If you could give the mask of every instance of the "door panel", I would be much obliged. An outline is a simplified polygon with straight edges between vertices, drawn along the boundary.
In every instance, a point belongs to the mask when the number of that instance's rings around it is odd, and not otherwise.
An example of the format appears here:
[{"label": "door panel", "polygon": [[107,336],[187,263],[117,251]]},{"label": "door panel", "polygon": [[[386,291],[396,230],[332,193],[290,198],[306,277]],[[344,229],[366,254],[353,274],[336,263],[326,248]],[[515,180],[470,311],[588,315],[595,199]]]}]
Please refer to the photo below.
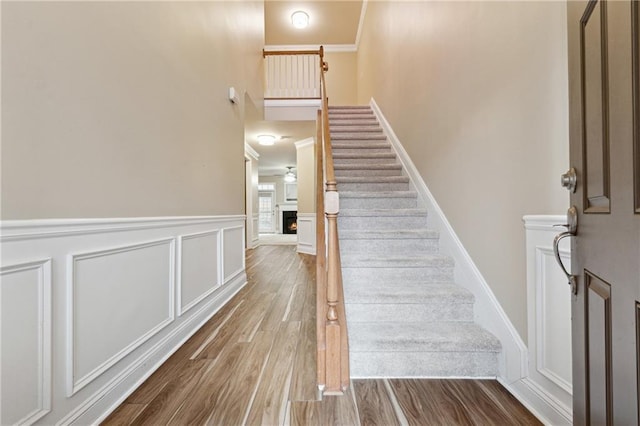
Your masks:
[{"label": "door panel", "polygon": [[574,416],[574,424],[602,424],[631,425],[639,423],[640,331],[640,316],[638,312],[640,299],[640,153],[640,72],[638,4],[629,0],[609,1],[567,1],[568,15],[570,114],[570,159],[578,174],[577,190],[571,197],[571,204],[579,206],[577,233],[572,242],[572,273],[576,276],[577,292],[572,299],[572,333]]},{"label": "door panel", "polygon": [[633,88],[634,112],[634,189],[635,212],[640,214],[640,4],[637,0],[632,3],[632,18],[633,74],[632,84]]},{"label": "door panel", "polygon": [[581,67],[583,82],[582,88],[584,101],[583,108],[583,151],[584,155],[583,162],[585,192],[586,196],[584,202],[585,212],[596,212],[601,213],[608,212],[610,207],[609,192],[609,167],[608,112],[607,57],[607,43],[606,2],[593,2],[587,8],[581,22],[582,29],[581,34],[582,56]]},{"label": "door panel", "polygon": [[611,286],[585,270],[585,278],[587,290],[586,295],[586,320],[588,324],[587,349],[588,368],[587,375],[590,386],[588,406],[589,406],[589,417],[592,424],[612,424],[611,353]]}]

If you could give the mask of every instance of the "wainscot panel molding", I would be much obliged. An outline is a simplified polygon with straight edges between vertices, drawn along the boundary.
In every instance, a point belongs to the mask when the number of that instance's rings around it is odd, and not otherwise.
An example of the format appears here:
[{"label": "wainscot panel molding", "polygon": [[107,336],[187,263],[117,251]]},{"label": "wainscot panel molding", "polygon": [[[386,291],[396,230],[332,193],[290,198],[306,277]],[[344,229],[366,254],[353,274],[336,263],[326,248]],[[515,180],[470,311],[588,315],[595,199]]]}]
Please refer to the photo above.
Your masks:
[{"label": "wainscot panel molding", "polygon": [[[566,217],[559,215],[530,215],[523,218],[526,233],[528,329],[529,341],[529,378],[532,388],[548,400],[556,411],[547,416],[555,424],[572,424],[572,359],[571,336],[571,298],[570,287],[554,256],[552,244],[555,236],[565,230],[555,225],[566,222]],[[570,269],[571,264],[570,243],[565,238],[560,245],[560,256],[566,268]]]},{"label": "wainscot panel molding", "polygon": [[373,98],[371,98],[370,105],[404,168],[409,176],[411,188],[418,192],[419,203],[429,211],[429,220],[433,228],[440,230],[440,244],[441,252],[452,257],[456,265],[454,271],[455,281],[473,293],[476,301],[474,316],[476,322],[496,336],[502,344],[502,351],[499,355],[499,375],[497,379],[517,398],[540,419],[547,424],[565,424],[564,419],[554,401],[539,391],[538,385],[529,379],[529,353],[526,345],[506,314],[483,276],[466,250],[409,156]]},{"label": "wainscot panel molding", "polygon": [[52,400],[51,389],[52,373],[51,369],[52,353],[52,297],[51,258],[3,266],[0,270],[0,312],[1,336],[0,371],[2,371],[0,405],[0,424],[32,424],[50,412]]},{"label": "wainscot panel molding", "polygon": [[247,283],[244,265],[244,215],[225,216],[5,221],[0,222],[1,259],[1,346],[2,390],[0,400],[0,424],[97,424],[108,415],[240,289]]},{"label": "wainscot panel molding", "polygon": [[254,248],[258,246],[259,242],[259,234],[257,230],[259,229],[259,213],[254,213],[253,216],[253,228],[254,232],[252,235],[252,241],[251,239],[252,247],[250,248]]},{"label": "wainscot panel molding", "polygon": [[316,254],[316,213],[297,213],[297,252],[314,255]]},{"label": "wainscot panel molding", "polygon": [[222,283],[222,274],[217,263],[210,260],[218,258],[221,251],[221,235],[220,230],[212,230],[179,237],[178,242],[177,278],[178,288],[177,296],[178,315],[182,315],[215,291]]}]

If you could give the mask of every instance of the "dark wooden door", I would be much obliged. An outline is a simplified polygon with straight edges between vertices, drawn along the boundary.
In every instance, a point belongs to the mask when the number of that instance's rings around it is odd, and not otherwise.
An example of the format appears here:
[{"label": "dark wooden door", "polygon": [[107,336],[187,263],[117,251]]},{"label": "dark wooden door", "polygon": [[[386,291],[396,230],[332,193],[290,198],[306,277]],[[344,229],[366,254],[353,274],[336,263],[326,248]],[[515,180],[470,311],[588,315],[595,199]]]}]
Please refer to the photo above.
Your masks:
[{"label": "dark wooden door", "polygon": [[640,422],[639,404],[640,338],[640,158],[639,5],[637,1],[608,1],[568,1],[568,13],[571,165],[577,170],[577,189],[570,202],[578,208],[577,236],[573,239],[572,269],[577,278],[577,293],[572,300],[574,424],[600,424],[632,425]]}]

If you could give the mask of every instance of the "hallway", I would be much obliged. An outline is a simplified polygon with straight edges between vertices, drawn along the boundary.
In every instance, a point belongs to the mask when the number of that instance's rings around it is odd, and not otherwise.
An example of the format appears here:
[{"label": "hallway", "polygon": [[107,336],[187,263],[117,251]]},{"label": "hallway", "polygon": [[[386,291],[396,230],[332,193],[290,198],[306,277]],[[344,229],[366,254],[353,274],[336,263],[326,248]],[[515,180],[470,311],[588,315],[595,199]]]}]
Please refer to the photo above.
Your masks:
[{"label": "hallway", "polygon": [[313,256],[297,254],[294,246],[262,246],[247,252],[246,266],[248,284],[157,370],[153,375],[104,421],[104,425],[214,424],[219,425],[256,424],[271,425],[294,424],[388,425],[401,424],[421,425],[430,424],[514,424],[531,425],[540,423],[494,380],[354,380],[351,390],[343,397],[326,397],[319,402],[315,384],[315,265]]}]

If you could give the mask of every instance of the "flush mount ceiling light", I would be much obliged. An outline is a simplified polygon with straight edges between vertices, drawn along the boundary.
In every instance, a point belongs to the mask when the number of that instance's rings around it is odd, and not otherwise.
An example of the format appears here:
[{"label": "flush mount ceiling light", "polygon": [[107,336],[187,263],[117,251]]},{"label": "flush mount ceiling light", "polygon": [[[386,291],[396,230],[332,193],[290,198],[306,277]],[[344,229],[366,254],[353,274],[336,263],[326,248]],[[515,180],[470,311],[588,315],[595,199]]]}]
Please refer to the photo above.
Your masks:
[{"label": "flush mount ceiling light", "polygon": [[284,181],[288,183],[291,183],[296,181],[296,175],[290,170],[294,167],[287,167],[288,171],[285,173],[284,177]]},{"label": "flush mount ceiling light", "polygon": [[276,137],[272,135],[258,135],[257,138],[259,144],[262,145],[266,146],[270,146],[275,144]]},{"label": "flush mount ceiling light", "polygon": [[291,15],[291,19],[292,23],[295,28],[302,29],[307,27],[309,23],[309,15],[303,11],[296,11]]}]

